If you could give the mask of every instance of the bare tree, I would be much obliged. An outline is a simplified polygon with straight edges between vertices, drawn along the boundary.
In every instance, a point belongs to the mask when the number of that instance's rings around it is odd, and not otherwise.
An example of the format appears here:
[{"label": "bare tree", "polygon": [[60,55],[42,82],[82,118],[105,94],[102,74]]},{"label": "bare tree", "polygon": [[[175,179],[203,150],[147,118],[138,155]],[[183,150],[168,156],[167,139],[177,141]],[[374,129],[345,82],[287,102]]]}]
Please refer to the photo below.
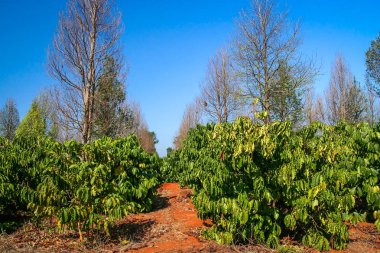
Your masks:
[{"label": "bare tree", "polygon": [[20,122],[18,109],[13,99],[9,98],[6,102],[4,108],[0,110],[0,134],[9,140],[13,140],[17,128]]},{"label": "bare tree", "polygon": [[204,84],[201,90],[201,99],[203,103],[203,108],[205,113],[212,121],[216,121],[217,123],[226,122],[236,115],[241,107],[241,103],[239,100],[239,89],[236,76],[233,70],[231,58],[227,51],[223,50],[219,52],[210,60],[206,77]]},{"label": "bare tree", "polygon": [[143,117],[140,104],[136,102],[132,102],[130,105],[130,108],[132,112],[133,118],[132,128],[131,129],[132,133],[134,133],[138,135],[139,127],[140,129],[142,125],[146,125],[146,123],[144,117]]},{"label": "bare tree", "polygon": [[314,113],[315,120],[325,123],[326,121],[326,115],[325,108],[323,100],[321,96],[318,96],[318,97],[315,103],[314,108]]},{"label": "bare tree", "polygon": [[304,110],[306,122],[307,125],[310,125],[313,121],[314,123],[316,116],[315,118],[314,103],[314,91],[315,90],[311,89],[307,92],[305,103]]},{"label": "bare tree", "polygon": [[378,100],[372,88],[367,86],[367,92],[366,92],[368,99],[367,116],[367,120],[370,125],[373,126],[378,119],[378,109],[379,105],[378,104]]},{"label": "bare tree", "polygon": [[355,123],[364,120],[364,114],[367,102],[364,93],[352,74],[349,69],[342,56],[338,54],[335,64],[332,69],[331,74],[330,81],[326,96],[326,102],[328,111],[328,115],[330,123],[335,124],[340,121],[346,121],[350,123]]},{"label": "bare tree", "polygon": [[144,124],[143,124],[139,127],[138,136],[140,143],[142,147],[147,153],[152,154],[156,153],[155,143],[156,145],[158,142],[155,132],[151,131],[149,131],[148,127],[145,122]]},{"label": "bare tree", "polygon": [[264,123],[270,123],[272,110],[271,99],[275,88],[277,93],[283,92],[273,85],[278,77],[279,66],[281,62],[285,62],[291,71],[290,75],[299,81],[294,83],[296,91],[300,87],[310,82],[316,72],[312,62],[308,62],[301,59],[301,56],[297,53],[297,49],[300,44],[300,39],[298,38],[299,28],[297,24],[291,27],[287,21],[287,13],[280,13],[276,11],[274,3],[270,0],[252,0],[252,10],[242,12],[238,25],[238,35],[236,44],[235,55],[237,63],[240,69],[240,76],[243,82],[244,94],[253,100],[258,98],[258,105],[264,116]]},{"label": "bare tree", "polygon": [[144,150],[150,154],[152,154],[156,153],[156,149],[155,146],[158,142],[155,132],[149,130],[148,124],[147,123],[142,114],[141,108],[139,104],[135,102],[128,106],[128,107],[132,114],[129,127],[127,128],[128,134],[132,133],[136,134],[140,142],[140,144]]},{"label": "bare tree", "polygon": [[195,128],[197,124],[200,124],[201,120],[201,102],[198,98],[194,103],[188,105],[185,110],[177,136],[175,137],[173,142],[175,150],[176,149],[178,149],[182,147],[183,142],[185,139],[188,133],[191,128]]},{"label": "bare tree", "polygon": [[48,55],[49,59],[48,66],[50,75],[57,79],[61,84],[56,93],[56,97],[59,104],[58,108],[61,114],[62,121],[68,129],[72,129],[79,132],[83,143],[87,143],[91,140],[94,117],[94,112],[95,94],[103,65],[107,56],[111,57],[116,61],[120,61],[118,42],[121,30],[120,19],[120,15],[113,10],[111,0],[69,0],[67,11],[60,16],[58,30],[53,42],[53,46]]},{"label": "bare tree", "polygon": [[306,99],[304,108],[304,112],[306,117],[306,124],[309,125],[316,121],[322,122],[326,122],[325,109],[324,103],[322,98],[323,97],[319,96],[315,99],[315,95],[314,91],[311,89],[307,91]]},{"label": "bare tree", "polygon": [[341,55],[337,55],[334,67],[332,67],[330,81],[328,91],[326,95],[326,102],[328,106],[329,114],[329,120],[333,123],[335,123],[346,118],[347,108],[346,109],[348,87],[352,81],[352,76],[347,67]]}]

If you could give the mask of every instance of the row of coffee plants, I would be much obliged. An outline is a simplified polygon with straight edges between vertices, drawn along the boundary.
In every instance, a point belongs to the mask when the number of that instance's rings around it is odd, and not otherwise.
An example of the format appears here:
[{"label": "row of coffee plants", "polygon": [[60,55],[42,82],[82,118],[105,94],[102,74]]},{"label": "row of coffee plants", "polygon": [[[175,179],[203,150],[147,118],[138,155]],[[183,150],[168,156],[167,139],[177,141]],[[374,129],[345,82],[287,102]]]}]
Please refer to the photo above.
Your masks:
[{"label": "row of coffee plants", "polygon": [[296,131],[290,123],[276,123],[265,125],[256,124],[246,118],[238,118],[234,123],[200,126],[190,131],[183,148],[169,155],[162,169],[172,180],[175,176],[182,185],[187,185],[195,190],[193,201],[201,218],[211,218],[214,225],[211,229],[204,231],[204,235],[221,243],[244,243],[250,241],[266,244],[274,248],[278,246],[281,238],[288,235],[304,244],[321,250],[336,249],[344,249],[349,239],[346,222],[354,223],[367,220],[373,222],[380,229],[379,217],[380,207],[379,174],[380,170],[380,131],[365,124],[354,126],[342,123],[334,127],[317,123]]},{"label": "row of coffee plants", "polygon": [[16,138],[12,143],[0,138],[0,215],[6,215],[17,210],[25,210],[33,213],[34,218],[52,217],[55,221],[59,231],[65,228],[72,229],[77,229],[82,237],[82,231],[101,230],[109,235],[109,228],[115,220],[132,213],[141,212],[150,210],[155,193],[155,188],[158,184],[157,173],[160,166],[160,161],[158,157],[147,154],[140,146],[135,136],[115,140],[105,137],[86,145],[71,141],[62,144],[43,136],[41,137]]}]

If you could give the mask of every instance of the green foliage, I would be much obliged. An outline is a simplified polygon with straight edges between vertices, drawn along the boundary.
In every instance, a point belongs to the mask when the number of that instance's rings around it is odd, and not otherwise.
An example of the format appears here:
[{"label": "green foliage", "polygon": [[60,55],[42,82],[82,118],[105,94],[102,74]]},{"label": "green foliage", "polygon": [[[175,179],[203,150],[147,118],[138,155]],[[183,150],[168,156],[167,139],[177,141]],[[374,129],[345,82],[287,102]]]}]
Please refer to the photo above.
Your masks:
[{"label": "green foliage", "polygon": [[163,160],[162,165],[160,168],[160,178],[161,182],[178,182],[179,180],[179,176],[180,174],[178,169],[177,164],[179,161],[179,152],[177,152],[170,148],[169,147],[167,151],[167,155]]},{"label": "green foliage", "polygon": [[26,115],[21,122],[16,131],[16,136],[35,136],[44,135],[46,131],[46,121],[43,116],[43,112],[37,101],[33,101],[33,102],[30,109]]},{"label": "green foliage", "polygon": [[115,220],[132,213],[150,211],[158,180],[156,176],[159,164],[159,157],[148,155],[140,146],[136,137],[132,134],[129,138],[113,140],[105,137],[90,144],[84,145],[71,141],[62,144],[43,136],[35,137],[17,137],[12,144],[2,139],[0,145],[0,215],[26,205],[32,211],[35,218],[50,217],[55,217],[59,230],[66,228],[76,228],[80,231],[84,230],[102,229],[109,235],[109,229]]},{"label": "green foliage", "polygon": [[371,43],[370,47],[366,53],[366,71],[368,80],[370,85],[377,94],[379,97],[380,95],[380,65],[379,61],[380,55],[380,32],[378,36],[375,40],[374,39]]},{"label": "green foliage", "polygon": [[346,121],[353,124],[365,121],[365,113],[367,109],[368,105],[368,102],[365,94],[362,88],[355,78],[352,84],[348,87],[347,94],[347,99],[346,103],[348,104],[346,114]]},{"label": "green foliage", "polygon": [[56,140],[60,139],[60,132],[61,128],[59,126],[60,123],[58,117],[58,111],[56,105],[56,101],[54,101],[54,96],[48,91],[44,91],[38,95],[35,100],[42,115],[43,120],[45,125],[44,134]]},{"label": "green foliage", "polygon": [[234,123],[200,126],[190,131],[182,149],[166,158],[168,175],[179,178],[180,184],[192,187],[195,191],[193,201],[201,218],[211,218],[215,226],[203,232],[206,237],[214,239],[220,243],[238,243],[253,240],[259,243],[265,243],[272,247],[277,247],[282,236],[290,234],[302,241],[304,245],[314,247],[320,250],[327,250],[331,247],[337,249],[344,249],[348,240],[348,231],[345,221],[355,222],[367,219],[379,223],[380,198],[379,177],[380,132],[364,124],[354,126],[342,123],[337,126],[328,126],[317,122],[295,133],[290,122],[259,125],[246,118],[238,118]]},{"label": "green foliage", "polygon": [[283,253],[300,253],[304,252],[304,249],[303,248],[299,246],[287,245],[280,245],[278,249],[278,252]]},{"label": "green foliage", "polygon": [[272,84],[271,89],[274,91],[270,99],[272,108],[271,113],[271,119],[278,120],[282,122],[288,120],[294,123],[300,123],[302,118],[303,108],[302,99],[305,92],[305,84],[301,82],[306,82],[306,80],[297,80],[292,74],[291,67],[283,60],[279,62],[278,72],[276,77],[276,81]]},{"label": "green foliage", "polygon": [[124,128],[130,128],[133,120],[130,109],[125,106],[126,95],[125,92],[125,88],[123,84],[119,79],[120,71],[120,65],[111,57],[107,56],[104,61],[104,67],[98,81],[97,89],[95,95],[95,111],[94,134],[95,138],[100,138],[103,136],[113,137],[114,138],[123,135]]},{"label": "green foliage", "polygon": [[4,139],[0,139],[0,215],[7,215],[11,214],[16,210],[26,210],[26,206],[21,199],[21,192],[23,187],[27,186],[32,188],[36,187],[39,182],[39,171],[38,167],[41,160],[45,159],[45,155],[44,148],[48,143],[46,138],[42,138],[35,136],[20,137],[16,136],[12,143]]}]

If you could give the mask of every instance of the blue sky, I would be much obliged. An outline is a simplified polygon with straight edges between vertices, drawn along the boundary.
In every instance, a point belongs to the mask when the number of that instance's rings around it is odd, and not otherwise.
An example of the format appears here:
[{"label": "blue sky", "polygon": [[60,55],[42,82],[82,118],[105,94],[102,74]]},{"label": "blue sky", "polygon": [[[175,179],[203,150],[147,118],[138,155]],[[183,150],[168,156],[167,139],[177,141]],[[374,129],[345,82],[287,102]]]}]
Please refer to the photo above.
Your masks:
[{"label": "blue sky", "polygon": [[[241,9],[250,6],[250,0],[194,0],[190,1],[178,0],[144,0],[140,1],[124,0],[116,0],[117,5],[123,16],[125,31],[122,38],[124,56],[129,67],[127,82],[128,97],[140,103],[145,118],[151,130],[155,131],[160,142],[157,146],[159,153],[163,155],[172,142],[180,123],[185,106],[190,103],[199,92],[199,86],[204,77],[208,61],[220,47],[226,47],[233,36],[235,27],[235,21]],[[57,26],[59,13],[65,8],[66,0],[0,0],[0,106],[4,105],[6,98],[11,97],[15,99],[22,117],[26,114],[33,99],[43,88],[55,83],[46,73],[46,51],[52,40]],[[339,0],[332,1],[322,0],[304,1],[289,0],[280,4],[290,11],[289,19],[301,21],[302,53],[306,56],[316,58],[321,67],[321,74],[315,82],[315,88],[320,94],[328,83],[331,66],[337,53],[342,53],[349,64],[353,73],[359,81],[363,82],[365,71],[365,52],[368,48],[371,40],[375,39],[380,31],[380,0],[347,1]]]}]

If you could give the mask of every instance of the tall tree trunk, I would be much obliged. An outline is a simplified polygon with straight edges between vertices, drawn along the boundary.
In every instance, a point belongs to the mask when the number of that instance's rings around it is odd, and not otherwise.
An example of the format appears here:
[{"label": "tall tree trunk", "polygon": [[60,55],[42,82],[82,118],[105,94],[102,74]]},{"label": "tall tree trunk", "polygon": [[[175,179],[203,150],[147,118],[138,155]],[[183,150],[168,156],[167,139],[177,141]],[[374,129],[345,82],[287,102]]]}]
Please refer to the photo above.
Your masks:
[{"label": "tall tree trunk", "polygon": [[93,127],[95,115],[95,94],[97,87],[96,83],[101,71],[106,57],[112,57],[116,62],[120,60],[120,53],[118,43],[121,29],[120,24],[120,15],[113,9],[111,0],[69,0],[67,10],[60,18],[58,30],[54,40],[54,44],[52,48],[49,52],[49,71],[51,75],[61,82],[62,87],[60,96],[57,96],[57,107],[63,122],[67,122],[67,126],[72,130],[81,135],[83,143],[87,143],[91,141],[93,132]]}]

